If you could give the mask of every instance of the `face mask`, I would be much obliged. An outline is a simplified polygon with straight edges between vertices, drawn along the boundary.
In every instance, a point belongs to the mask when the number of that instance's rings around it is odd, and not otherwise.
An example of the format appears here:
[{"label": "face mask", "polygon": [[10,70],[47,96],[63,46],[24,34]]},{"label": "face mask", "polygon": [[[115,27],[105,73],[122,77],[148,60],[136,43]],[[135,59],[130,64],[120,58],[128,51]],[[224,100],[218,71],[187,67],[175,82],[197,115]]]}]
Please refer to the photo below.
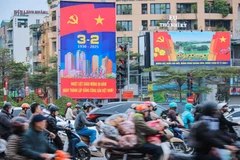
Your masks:
[{"label": "face mask", "polygon": [[9,110],[10,115],[12,113],[13,109],[11,107]]}]

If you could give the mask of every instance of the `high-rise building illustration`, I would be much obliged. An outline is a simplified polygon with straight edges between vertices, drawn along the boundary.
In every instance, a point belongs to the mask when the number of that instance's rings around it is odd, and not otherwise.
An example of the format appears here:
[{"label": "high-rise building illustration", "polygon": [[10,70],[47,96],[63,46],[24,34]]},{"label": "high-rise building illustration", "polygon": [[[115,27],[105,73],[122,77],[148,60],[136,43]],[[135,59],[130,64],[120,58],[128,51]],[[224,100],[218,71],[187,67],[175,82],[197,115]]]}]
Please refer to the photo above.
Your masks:
[{"label": "high-rise building illustration", "polygon": [[102,59],[102,66],[101,66],[104,72],[106,73],[107,67],[106,69],[108,61],[108,57],[106,55],[106,57]]},{"label": "high-rise building illustration", "polygon": [[112,69],[113,65],[112,60],[108,59],[107,66],[106,65],[107,69],[107,74],[112,74]]},{"label": "high-rise building illustration", "polygon": [[76,60],[75,58],[76,62],[76,70],[83,71],[81,72],[86,73],[86,54],[82,51],[78,50],[76,54]]},{"label": "high-rise building illustration", "polygon": [[88,60],[86,60],[86,74],[91,74],[91,70],[92,66],[91,68],[91,62]]},{"label": "high-rise building illustration", "polygon": [[98,55],[93,55],[92,58],[92,72],[94,73],[98,73],[99,71],[98,72],[99,68],[98,63],[99,58]]},{"label": "high-rise building illustration", "polygon": [[75,70],[74,55],[70,52],[68,52],[65,56],[65,70],[67,75],[69,75],[73,69],[74,70]]}]

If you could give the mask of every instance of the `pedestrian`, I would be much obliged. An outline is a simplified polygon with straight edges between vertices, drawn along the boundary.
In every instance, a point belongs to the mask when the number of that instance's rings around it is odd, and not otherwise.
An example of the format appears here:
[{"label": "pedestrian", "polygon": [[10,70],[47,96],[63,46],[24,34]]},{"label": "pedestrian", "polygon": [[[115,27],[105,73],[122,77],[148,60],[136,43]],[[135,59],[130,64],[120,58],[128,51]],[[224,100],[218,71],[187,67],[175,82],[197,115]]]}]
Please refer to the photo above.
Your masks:
[{"label": "pedestrian", "polygon": [[51,158],[50,154],[54,154],[56,151],[56,149],[50,146],[47,141],[45,136],[44,135],[44,131],[46,126],[46,122],[47,118],[42,115],[38,114],[34,116],[33,116],[29,129],[23,134],[21,143],[22,147],[21,150],[21,154],[29,159],[39,160],[43,160],[43,159],[47,160],[51,159]]},{"label": "pedestrian", "polygon": [[66,105],[67,107],[65,111],[65,118],[68,120],[74,120],[76,118],[73,114],[72,108],[70,107],[72,107],[72,103],[70,102],[69,101]]},{"label": "pedestrian", "polygon": [[11,131],[10,122],[12,117],[11,115],[12,111],[12,107],[11,103],[7,102],[5,103],[4,104],[0,114],[0,137],[5,140],[7,141],[9,136],[11,135]]}]

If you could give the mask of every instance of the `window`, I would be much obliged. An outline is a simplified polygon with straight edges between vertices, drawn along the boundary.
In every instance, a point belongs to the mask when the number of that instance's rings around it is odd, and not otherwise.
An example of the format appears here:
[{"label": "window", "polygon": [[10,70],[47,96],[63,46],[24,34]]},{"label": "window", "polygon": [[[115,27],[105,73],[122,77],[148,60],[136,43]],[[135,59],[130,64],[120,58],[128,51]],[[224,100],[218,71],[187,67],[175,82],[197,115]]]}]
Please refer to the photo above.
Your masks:
[{"label": "window", "polygon": [[144,30],[148,30],[148,20],[142,20],[143,31]]},{"label": "window", "polygon": [[52,32],[56,32],[56,26],[52,26],[54,27],[51,27]]},{"label": "window", "polygon": [[53,42],[52,45],[53,52],[56,52],[56,42]]},{"label": "window", "polygon": [[131,15],[132,13],[132,5],[130,4],[117,4],[117,15]]},{"label": "window", "polygon": [[150,23],[151,26],[160,26],[159,23],[167,23],[169,21],[167,20],[151,20]]},{"label": "window", "polygon": [[118,47],[123,44],[129,42],[129,47],[132,48],[132,37],[117,37],[117,45]]},{"label": "window", "polygon": [[147,4],[142,4],[142,14],[148,14],[148,8]]},{"label": "window", "polygon": [[36,24],[40,24],[40,19],[36,19]]},{"label": "window", "polygon": [[178,3],[177,6],[177,13],[194,13],[194,9],[192,9],[193,7],[191,6],[195,4],[180,3]]},{"label": "window", "polygon": [[53,11],[52,14],[52,21],[55,21],[56,19],[56,11]]},{"label": "window", "polygon": [[132,31],[132,21],[117,21],[117,31]]},{"label": "window", "polygon": [[150,7],[151,14],[170,14],[170,4],[168,3],[163,3],[161,4],[151,4]]},{"label": "window", "polygon": [[17,19],[17,22],[18,28],[27,28],[28,26],[28,20],[26,19]]}]

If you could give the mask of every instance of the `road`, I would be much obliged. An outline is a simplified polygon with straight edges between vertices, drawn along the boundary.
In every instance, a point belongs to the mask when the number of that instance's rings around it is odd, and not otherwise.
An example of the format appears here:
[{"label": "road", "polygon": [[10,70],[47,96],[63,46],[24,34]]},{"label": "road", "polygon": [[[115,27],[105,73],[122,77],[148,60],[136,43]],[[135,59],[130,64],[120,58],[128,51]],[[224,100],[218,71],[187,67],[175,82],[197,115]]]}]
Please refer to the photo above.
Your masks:
[{"label": "road", "polygon": [[90,159],[93,160],[107,160],[105,158],[101,158],[97,157],[98,158],[94,157]]}]

